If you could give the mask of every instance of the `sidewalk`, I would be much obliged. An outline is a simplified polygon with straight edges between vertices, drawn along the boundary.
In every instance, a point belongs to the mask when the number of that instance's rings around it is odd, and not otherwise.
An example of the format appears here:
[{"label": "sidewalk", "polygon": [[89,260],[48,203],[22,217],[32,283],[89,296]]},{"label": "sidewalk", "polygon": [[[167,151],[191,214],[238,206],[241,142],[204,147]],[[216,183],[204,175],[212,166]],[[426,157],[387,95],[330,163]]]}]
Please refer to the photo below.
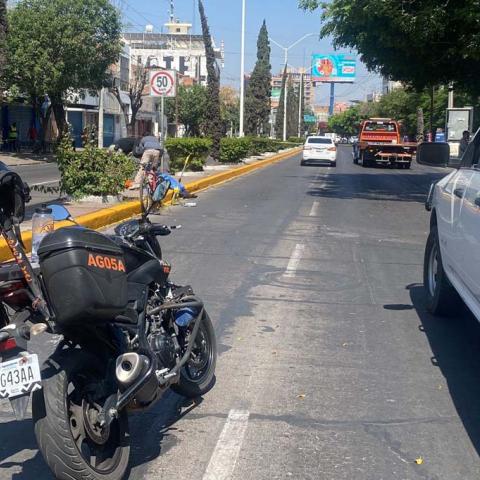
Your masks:
[{"label": "sidewalk", "polygon": [[4,163],[10,167],[14,167],[32,165],[40,165],[46,163],[51,163],[55,161],[54,154],[39,154],[37,155],[30,152],[0,152],[0,162]]}]

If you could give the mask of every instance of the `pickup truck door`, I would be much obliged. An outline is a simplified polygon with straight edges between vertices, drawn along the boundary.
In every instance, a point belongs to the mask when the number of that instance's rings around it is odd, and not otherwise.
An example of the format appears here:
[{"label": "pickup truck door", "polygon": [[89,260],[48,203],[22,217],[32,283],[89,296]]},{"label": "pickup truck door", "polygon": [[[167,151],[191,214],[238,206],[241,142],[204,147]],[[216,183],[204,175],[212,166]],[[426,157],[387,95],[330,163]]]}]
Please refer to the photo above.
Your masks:
[{"label": "pickup truck door", "polygon": [[464,198],[473,173],[470,169],[461,168],[448,178],[448,181],[444,182],[440,181],[437,193],[438,197],[436,202],[437,222],[443,265],[449,276],[453,276],[458,280],[462,270],[461,266],[464,254],[463,249],[460,245],[462,242],[462,228],[460,224],[460,220],[464,205]]},{"label": "pickup truck door", "polygon": [[457,256],[462,279],[463,287],[467,290],[466,294],[472,296],[475,303],[480,306],[480,157],[480,137],[477,136],[469,147],[473,150],[473,155],[472,164],[469,170],[470,174],[470,180],[465,192],[462,209],[459,214],[458,228],[460,240],[457,246],[458,253]]}]

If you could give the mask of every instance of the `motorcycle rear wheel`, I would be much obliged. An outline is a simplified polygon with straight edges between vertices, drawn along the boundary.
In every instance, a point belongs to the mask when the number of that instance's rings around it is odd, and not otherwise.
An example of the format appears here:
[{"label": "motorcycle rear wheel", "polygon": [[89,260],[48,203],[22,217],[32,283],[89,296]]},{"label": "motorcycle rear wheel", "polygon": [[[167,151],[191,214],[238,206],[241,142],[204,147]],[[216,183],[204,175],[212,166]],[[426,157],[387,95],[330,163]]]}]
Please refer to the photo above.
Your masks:
[{"label": "motorcycle rear wheel", "polygon": [[105,378],[106,373],[98,359],[79,350],[67,350],[66,352],[55,356],[46,363],[43,378],[43,389],[34,393],[32,406],[35,434],[39,448],[45,460],[57,479],[62,480],[119,480],[123,478],[128,467],[130,447],[127,415],[125,411],[120,412],[118,418],[114,420],[108,428],[100,427],[96,417],[101,407],[88,399],[87,391]]},{"label": "motorcycle rear wheel", "polygon": [[217,356],[217,347],[215,333],[211,320],[205,311],[192,352],[192,357],[181,371],[179,384],[175,384],[171,387],[173,391],[188,398],[196,398],[205,394],[215,385],[215,372]]}]

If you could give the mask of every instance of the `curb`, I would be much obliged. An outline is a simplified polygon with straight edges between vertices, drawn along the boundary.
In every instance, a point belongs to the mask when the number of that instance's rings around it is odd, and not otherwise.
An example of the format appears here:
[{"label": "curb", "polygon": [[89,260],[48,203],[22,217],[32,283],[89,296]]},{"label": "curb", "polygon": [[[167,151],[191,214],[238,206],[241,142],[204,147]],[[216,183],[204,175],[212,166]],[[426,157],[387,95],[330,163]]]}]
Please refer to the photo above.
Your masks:
[{"label": "curb", "polygon": [[[291,157],[299,153],[303,147],[299,147],[266,159],[231,170],[212,175],[202,179],[184,184],[189,192],[194,193],[201,191],[213,186],[219,185],[241,176]],[[98,230],[119,222],[141,213],[140,202],[136,200],[123,203],[113,207],[103,209],[77,217],[76,220],[79,224],[87,228]],[[0,261],[4,261],[12,258],[10,250],[3,239],[0,242]],[[21,235],[27,251],[31,251],[32,239],[32,231],[24,231]],[[167,206],[171,204],[172,196],[171,190],[164,200],[163,205]],[[55,224],[55,229],[71,225],[69,221],[61,222]]]}]

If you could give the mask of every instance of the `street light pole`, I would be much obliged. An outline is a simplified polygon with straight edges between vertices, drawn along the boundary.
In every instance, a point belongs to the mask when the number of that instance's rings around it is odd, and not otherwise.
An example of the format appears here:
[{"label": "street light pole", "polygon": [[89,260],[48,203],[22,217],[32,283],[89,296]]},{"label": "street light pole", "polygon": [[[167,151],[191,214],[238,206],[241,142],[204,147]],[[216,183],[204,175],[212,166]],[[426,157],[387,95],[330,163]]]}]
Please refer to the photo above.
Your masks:
[{"label": "street light pole", "polygon": [[[287,68],[288,60],[288,51],[302,41],[307,38],[311,36],[316,35],[315,33],[308,33],[296,41],[292,44],[290,46],[286,47],[280,44],[271,38],[268,39],[284,51],[285,68]],[[283,141],[286,141],[287,137],[287,105],[288,89],[287,80],[285,83],[284,100],[284,114],[283,137]],[[288,81],[288,72],[287,74],[287,79]]]},{"label": "street light pole", "polygon": [[242,137],[244,136],[244,116],[245,94],[245,34],[246,12],[246,0],[242,0],[242,26],[241,49],[241,67],[240,82],[241,80],[240,89],[240,113],[239,132],[239,136]]},{"label": "street light pole", "polygon": [[284,107],[283,130],[283,141],[286,142],[287,138],[287,108],[288,100],[287,102],[288,94],[288,66],[287,68],[288,60],[288,50],[289,49],[285,48],[285,70],[284,70],[286,78],[285,77],[284,98]]}]

